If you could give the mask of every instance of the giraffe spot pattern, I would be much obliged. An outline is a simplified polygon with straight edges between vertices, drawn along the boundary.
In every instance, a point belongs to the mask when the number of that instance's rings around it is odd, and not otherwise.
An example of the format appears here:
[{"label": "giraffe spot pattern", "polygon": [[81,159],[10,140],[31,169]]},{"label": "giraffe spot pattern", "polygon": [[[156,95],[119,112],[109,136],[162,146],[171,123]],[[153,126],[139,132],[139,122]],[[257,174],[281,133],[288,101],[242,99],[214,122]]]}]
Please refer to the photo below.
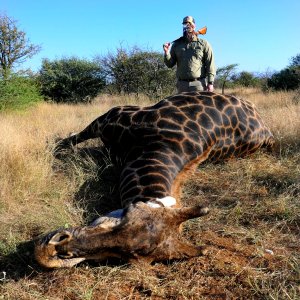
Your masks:
[{"label": "giraffe spot pattern", "polygon": [[264,146],[270,146],[274,142],[272,134],[259,115],[254,106],[249,102],[235,97],[206,92],[195,92],[171,96],[151,106],[146,107],[132,106],[115,107],[94,121],[81,132],[62,141],[62,143],[74,145],[87,139],[100,137],[107,148],[114,149],[116,153],[124,158],[123,170],[120,175],[120,196],[124,205],[137,201],[143,201],[170,196],[177,187],[180,174],[195,162],[226,160],[233,157],[245,156]]}]

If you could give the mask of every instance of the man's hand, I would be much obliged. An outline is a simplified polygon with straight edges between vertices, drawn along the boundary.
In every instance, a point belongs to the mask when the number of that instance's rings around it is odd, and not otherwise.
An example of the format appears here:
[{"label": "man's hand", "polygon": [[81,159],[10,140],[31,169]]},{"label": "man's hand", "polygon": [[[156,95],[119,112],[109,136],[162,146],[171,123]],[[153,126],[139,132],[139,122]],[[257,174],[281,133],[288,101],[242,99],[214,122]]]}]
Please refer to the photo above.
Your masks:
[{"label": "man's hand", "polygon": [[163,47],[165,54],[168,54],[169,52],[170,47],[171,43],[168,42],[164,44]]},{"label": "man's hand", "polygon": [[207,91],[212,92],[214,91],[214,87],[213,84],[208,84],[207,87]]}]

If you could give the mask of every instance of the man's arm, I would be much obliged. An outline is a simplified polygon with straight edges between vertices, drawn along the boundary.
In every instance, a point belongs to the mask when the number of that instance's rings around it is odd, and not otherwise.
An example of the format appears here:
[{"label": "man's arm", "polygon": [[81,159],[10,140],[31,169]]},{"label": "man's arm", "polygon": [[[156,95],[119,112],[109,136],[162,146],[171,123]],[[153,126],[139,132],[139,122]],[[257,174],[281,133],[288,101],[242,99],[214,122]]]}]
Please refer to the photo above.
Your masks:
[{"label": "man's arm", "polygon": [[204,61],[206,73],[207,81],[208,81],[207,90],[212,92],[214,89],[213,85],[216,73],[216,69],[214,61],[214,57],[212,48],[208,42],[206,40],[205,55],[205,61]]},{"label": "man's arm", "polygon": [[[166,43],[163,45],[164,53],[164,62],[165,64],[168,68],[172,68],[176,63],[176,59],[175,57],[173,48],[170,43]],[[170,49],[171,47],[171,51]]]}]

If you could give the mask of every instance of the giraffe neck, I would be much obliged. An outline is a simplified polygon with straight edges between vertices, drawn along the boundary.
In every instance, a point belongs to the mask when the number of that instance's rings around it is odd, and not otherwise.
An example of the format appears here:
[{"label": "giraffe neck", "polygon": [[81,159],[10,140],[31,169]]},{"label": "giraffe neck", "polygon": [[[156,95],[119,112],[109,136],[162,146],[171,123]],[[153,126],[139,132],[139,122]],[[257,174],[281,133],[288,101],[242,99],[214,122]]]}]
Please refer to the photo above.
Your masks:
[{"label": "giraffe neck", "polygon": [[181,167],[178,163],[177,158],[173,157],[169,157],[163,153],[154,151],[143,153],[140,157],[126,163],[120,177],[120,193],[122,205],[126,206],[130,203],[141,201],[146,202],[167,197],[172,195],[172,185],[177,175],[180,171]]}]

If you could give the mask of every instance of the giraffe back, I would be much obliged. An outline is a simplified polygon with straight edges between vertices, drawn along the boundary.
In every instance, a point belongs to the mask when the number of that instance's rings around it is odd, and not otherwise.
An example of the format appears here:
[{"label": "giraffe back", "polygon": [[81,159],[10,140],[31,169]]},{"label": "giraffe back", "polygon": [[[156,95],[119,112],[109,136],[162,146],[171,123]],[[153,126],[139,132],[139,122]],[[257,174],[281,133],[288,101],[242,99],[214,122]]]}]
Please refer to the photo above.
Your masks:
[{"label": "giraffe back", "polygon": [[274,142],[272,134],[258,113],[254,105],[247,101],[235,97],[205,92],[187,93],[169,97],[152,106],[146,107],[128,106],[113,108],[102,122],[101,139],[110,147],[115,146],[124,153],[124,148],[129,152],[134,150],[134,155],[138,154],[138,149],[145,152],[145,147],[149,153],[158,149],[175,154],[185,164],[210,148],[209,160],[216,161],[234,157],[244,156],[253,152],[260,147],[270,145]]}]

